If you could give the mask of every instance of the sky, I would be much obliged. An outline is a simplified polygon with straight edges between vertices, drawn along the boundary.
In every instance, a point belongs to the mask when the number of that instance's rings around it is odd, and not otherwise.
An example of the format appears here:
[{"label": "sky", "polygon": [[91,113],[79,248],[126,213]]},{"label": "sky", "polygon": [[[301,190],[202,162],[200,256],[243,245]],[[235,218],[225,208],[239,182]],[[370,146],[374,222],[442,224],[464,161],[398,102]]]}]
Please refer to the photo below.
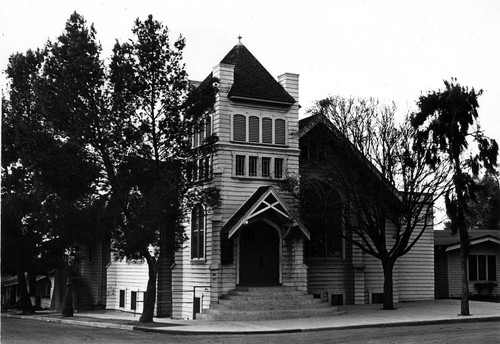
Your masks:
[{"label": "sky", "polygon": [[132,37],[131,31],[135,18],[143,20],[150,14],[169,28],[172,41],[183,35],[186,39],[184,59],[190,79],[203,80],[238,41],[238,36],[242,36],[241,41],[274,77],[286,72],[300,74],[300,92],[301,118],[314,101],[332,95],[378,98],[385,102],[396,101],[401,114],[415,109],[417,99],[429,91],[444,88],[443,81],[455,76],[460,84],[485,91],[480,98],[479,120],[486,135],[500,141],[500,11],[500,0],[427,0],[423,1],[369,0],[307,0],[206,0],[85,0],[17,0],[0,2],[0,85],[5,92],[5,69],[11,54],[41,47],[49,40],[54,41],[63,31],[66,22],[72,12],[76,11],[95,27],[103,49],[103,57],[109,58],[115,40],[122,42]]},{"label": "sky", "polygon": [[[460,84],[485,91],[479,100],[480,122],[486,134],[500,142],[500,109],[497,105],[500,93],[500,1],[492,0],[367,1],[359,0],[340,1],[254,0],[141,0],[85,0],[18,0],[0,2],[0,69],[4,72],[11,54],[41,47],[49,40],[54,40],[63,32],[65,23],[74,10],[83,15],[89,24],[93,23],[105,57],[109,57],[116,39],[122,42],[130,38],[135,18],[145,19],[149,13],[169,27],[172,41],[182,34],[186,39],[184,58],[190,79],[203,80],[213,68],[238,41],[238,35],[242,36],[242,42],[274,77],[286,72],[298,73],[300,77],[300,93],[301,117],[315,101],[330,95],[379,98],[384,101],[395,101],[402,113],[414,109],[419,96],[444,87],[443,80],[456,77]],[[2,73],[2,86],[6,76]]]}]

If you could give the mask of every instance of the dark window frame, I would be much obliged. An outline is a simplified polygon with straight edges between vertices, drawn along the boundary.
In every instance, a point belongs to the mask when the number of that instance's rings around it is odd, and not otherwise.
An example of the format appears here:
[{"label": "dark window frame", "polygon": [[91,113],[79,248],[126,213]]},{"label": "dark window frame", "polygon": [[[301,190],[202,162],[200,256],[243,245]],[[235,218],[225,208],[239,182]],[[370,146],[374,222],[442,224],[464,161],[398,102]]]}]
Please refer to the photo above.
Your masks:
[{"label": "dark window frame", "polygon": [[205,259],[205,244],[206,222],[206,217],[204,207],[199,203],[193,207],[191,215],[191,259]]}]

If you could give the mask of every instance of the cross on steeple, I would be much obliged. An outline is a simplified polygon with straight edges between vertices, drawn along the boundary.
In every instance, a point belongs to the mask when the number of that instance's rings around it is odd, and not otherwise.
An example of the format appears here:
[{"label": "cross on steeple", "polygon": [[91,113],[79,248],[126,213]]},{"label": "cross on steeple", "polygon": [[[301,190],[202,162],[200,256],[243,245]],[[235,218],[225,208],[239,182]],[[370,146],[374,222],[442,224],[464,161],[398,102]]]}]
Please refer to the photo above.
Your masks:
[{"label": "cross on steeple", "polygon": [[242,36],[240,35],[236,38],[238,38],[238,44],[242,44],[241,43]]}]

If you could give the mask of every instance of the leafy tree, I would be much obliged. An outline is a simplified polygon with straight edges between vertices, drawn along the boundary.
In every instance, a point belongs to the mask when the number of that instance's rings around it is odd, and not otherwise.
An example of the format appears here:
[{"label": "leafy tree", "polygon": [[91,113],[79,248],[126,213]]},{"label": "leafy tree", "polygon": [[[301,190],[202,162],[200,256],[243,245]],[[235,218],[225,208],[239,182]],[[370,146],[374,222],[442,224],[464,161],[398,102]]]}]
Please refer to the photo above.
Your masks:
[{"label": "leafy tree", "polygon": [[45,273],[48,266],[54,267],[54,264],[61,264],[62,254],[71,237],[76,232],[71,230],[78,223],[85,223],[81,214],[86,207],[88,195],[93,192],[92,184],[97,177],[97,170],[95,165],[86,154],[70,141],[62,141],[55,137],[51,127],[46,125],[41,115],[41,106],[38,96],[41,66],[44,60],[44,52],[28,50],[25,54],[16,53],[10,57],[7,72],[9,80],[9,101],[3,102],[2,118],[2,271],[17,274],[21,291],[21,306],[24,313],[33,313],[33,308],[26,288],[25,271],[34,278],[37,273]]},{"label": "leafy tree", "polygon": [[[461,247],[462,291],[461,315],[470,315],[468,300],[469,294],[467,273],[468,241],[466,215],[469,201],[474,200],[477,190],[477,185],[474,179],[482,168],[492,171],[497,164],[498,146],[496,142],[484,136],[478,125],[478,97],[483,93],[460,85],[454,78],[450,81],[444,81],[445,89],[430,92],[426,95],[420,97],[418,104],[420,110],[412,116],[411,123],[417,129],[415,146],[417,150],[424,151],[424,147],[432,146],[430,150],[426,150],[426,163],[433,168],[438,168],[442,163],[447,163],[451,166],[453,185],[446,193],[446,207],[448,216],[451,221],[451,229],[459,233]],[[476,152],[471,152],[469,145],[473,142],[477,145]]]},{"label": "leafy tree", "polygon": [[[346,227],[345,238],[363,252],[380,260],[384,274],[384,309],[394,309],[393,298],[393,268],[397,260],[410,251],[426,230],[431,230],[433,222],[433,203],[435,198],[441,194],[446,183],[446,166],[434,172],[423,163],[423,152],[412,150],[412,139],[413,131],[406,121],[402,126],[395,123],[395,105],[384,105],[373,99],[360,99],[336,97],[331,97],[318,101],[310,111],[313,115],[326,116],[333,124],[329,134],[315,133],[311,135],[314,141],[321,137],[325,138],[315,144],[322,151],[310,174],[301,179],[301,187],[303,191],[302,208],[304,213],[314,213],[310,209],[315,202],[308,199],[307,195],[311,194],[324,200],[322,208],[324,213],[339,212]],[[328,217],[318,216],[324,220]]]},{"label": "leafy tree", "polygon": [[[185,39],[181,37],[171,44],[168,29],[150,15],[144,22],[137,19],[132,30],[134,38],[122,44],[116,43],[110,69],[110,75],[114,105],[123,113],[127,113],[137,127],[136,133],[140,138],[133,152],[134,158],[127,161],[127,181],[127,223],[117,228],[119,240],[114,241],[119,255],[129,257],[138,252],[145,258],[149,268],[149,277],[143,313],[139,322],[152,321],[156,295],[156,277],[161,266],[165,266],[164,273],[169,273],[174,260],[174,253],[183,241],[183,230],[179,222],[182,217],[181,207],[183,198],[190,185],[183,176],[184,162],[193,154],[188,144],[188,133],[199,126],[203,116],[207,115],[213,107],[215,97],[214,88],[204,88],[212,95],[204,103],[200,103],[200,95],[190,94],[190,87],[182,59],[182,53],[185,46]],[[171,285],[163,286],[162,294],[163,308],[167,304],[171,306]],[[149,254],[148,245],[155,247],[154,254]],[[171,315],[171,309],[162,310]],[[213,81],[207,80],[211,87]],[[167,280],[171,280],[171,276],[167,276]]]},{"label": "leafy tree", "polygon": [[486,173],[483,177],[476,182],[476,190],[475,198],[470,200],[467,204],[468,208],[468,212],[466,214],[467,223],[469,229],[500,229],[500,212],[497,210],[500,209],[500,185],[496,176],[491,173]]},{"label": "leafy tree", "polygon": [[[183,241],[183,228],[179,225],[183,215],[181,210],[182,200],[189,186],[182,172],[186,163],[196,152],[191,150],[188,144],[188,133],[199,126],[203,117],[212,109],[215,97],[214,80],[207,80],[204,87],[191,92],[182,60],[182,51],[185,45],[182,37],[171,46],[166,28],[151,16],[145,21],[136,20],[133,30],[134,38],[124,44],[116,43],[108,70],[99,56],[101,50],[93,26],[88,27],[83,17],[74,12],[67,22],[65,32],[54,42],[48,42],[47,58],[44,64],[40,92],[45,120],[62,139],[74,142],[100,164],[100,177],[94,197],[107,203],[105,223],[110,224],[113,246],[119,259],[145,258],[149,269],[149,279],[141,322],[152,322],[156,297],[156,284],[160,263],[167,264],[167,273],[175,251]],[[166,285],[167,291],[171,291],[171,285]]]}]

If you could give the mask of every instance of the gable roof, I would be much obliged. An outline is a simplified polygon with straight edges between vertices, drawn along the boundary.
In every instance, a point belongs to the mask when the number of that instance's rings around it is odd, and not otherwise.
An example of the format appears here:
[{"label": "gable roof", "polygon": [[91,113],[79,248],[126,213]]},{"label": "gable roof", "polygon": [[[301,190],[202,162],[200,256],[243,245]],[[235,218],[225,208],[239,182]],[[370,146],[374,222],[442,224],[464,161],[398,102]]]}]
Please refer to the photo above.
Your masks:
[{"label": "gable roof", "polygon": [[[481,243],[490,241],[495,243],[500,244],[500,230],[488,230],[485,229],[481,230],[468,230],[469,240],[469,245],[475,245]],[[434,242],[435,246],[447,246],[446,251],[457,249],[460,247],[460,240],[458,234],[452,235],[451,230],[435,230],[434,233]]]},{"label": "gable roof", "polygon": [[234,46],[228,54],[222,59],[220,63],[234,65],[234,79],[233,84],[228,94],[229,99],[240,100],[264,101],[288,106],[294,104],[295,100],[262,65],[250,52],[244,45],[240,43]]},{"label": "gable roof", "polygon": [[284,236],[285,237],[290,233],[294,227],[298,227],[307,238],[310,239],[310,234],[302,222],[298,219],[272,186],[260,186],[247,200],[232,216],[221,229],[221,232],[227,234],[228,238],[230,238],[245,224],[249,221],[260,216],[269,216],[271,215],[281,220],[281,222],[288,226],[288,229]]},{"label": "gable roof", "polygon": [[327,117],[323,114],[316,114],[299,120],[299,139],[301,139],[314,128],[319,125],[323,125],[327,128],[334,138],[343,144],[356,158],[359,162],[364,165],[374,178],[382,183],[393,196],[400,202],[400,196],[399,192],[373,164]]}]

